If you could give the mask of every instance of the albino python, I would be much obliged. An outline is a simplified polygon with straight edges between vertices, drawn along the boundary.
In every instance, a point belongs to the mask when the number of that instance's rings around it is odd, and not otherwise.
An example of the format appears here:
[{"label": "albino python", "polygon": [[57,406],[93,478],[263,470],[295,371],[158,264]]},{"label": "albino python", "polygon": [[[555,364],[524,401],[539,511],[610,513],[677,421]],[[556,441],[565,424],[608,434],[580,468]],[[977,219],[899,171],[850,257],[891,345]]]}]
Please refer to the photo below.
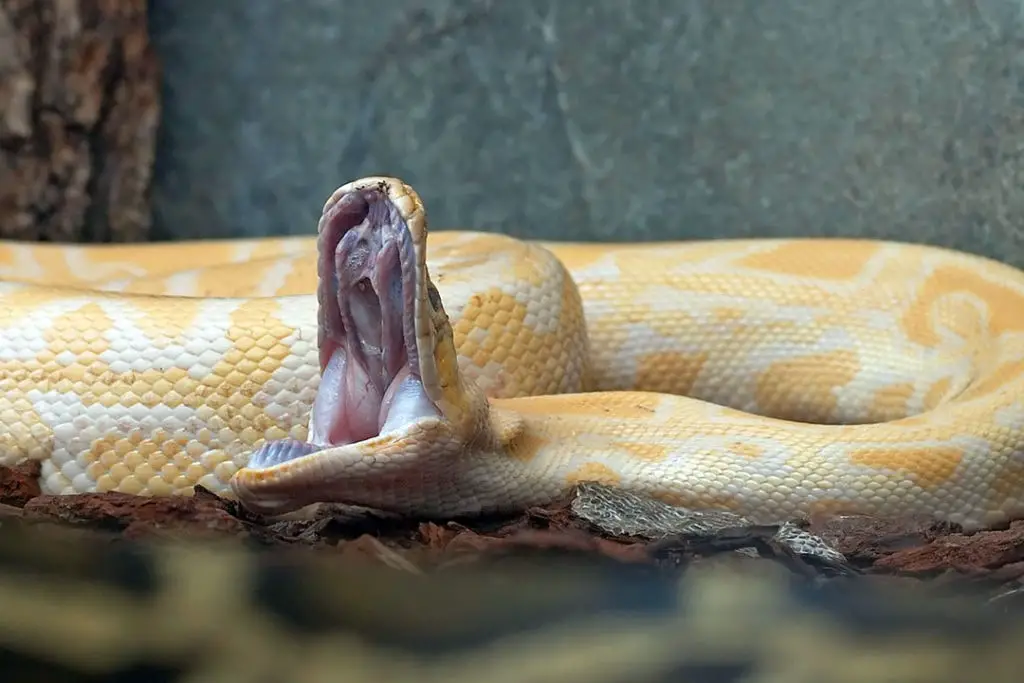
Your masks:
[{"label": "albino python", "polygon": [[492,233],[431,232],[428,255],[426,215],[418,195],[400,180],[373,177],[343,185],[325,203],[316,242],[308,237],[125,246],[0,245],[0,464],[40,459],[43,492],[120,491],[144,495],[186,494],[197,483],[266,514],[290,513],[314,502],[340,502],[423,516],[452,516],[514,510],[550,502],[583,480],[605,483],[692,509],[727,509],[755,520],[803,517],[818,513],[925,514],[978,530],[1022,515],[1024,499],[1024,273],[997,262],[938,248],[876,241],[771,239],[639,244],[531,243]]}]

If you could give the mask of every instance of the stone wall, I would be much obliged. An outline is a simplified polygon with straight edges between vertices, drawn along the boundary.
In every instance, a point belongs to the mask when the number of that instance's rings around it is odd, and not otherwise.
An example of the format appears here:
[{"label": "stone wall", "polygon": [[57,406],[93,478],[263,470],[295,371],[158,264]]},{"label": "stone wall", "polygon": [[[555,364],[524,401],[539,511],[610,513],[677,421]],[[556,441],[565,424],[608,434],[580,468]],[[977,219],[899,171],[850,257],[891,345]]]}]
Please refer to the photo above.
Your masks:
[{"label": "stone wall", "polygon": [[957,246],[1024,265],[1024,193],[1020,176],[1024,146],[1024,13],[1016,0],[890,2],[885,0],[523,0],[391,0],[383,5],[345,0],[292,2],[151,1],[151,35],[163,62],[163,108],[154,191],[156,237],[185,237],[311,233],[324,199],[340,182],[379,172],[402,176],[422,192],[434,228],[470,227],[532,237],[609,240],[676,239],[758,235],[863,235]]}]

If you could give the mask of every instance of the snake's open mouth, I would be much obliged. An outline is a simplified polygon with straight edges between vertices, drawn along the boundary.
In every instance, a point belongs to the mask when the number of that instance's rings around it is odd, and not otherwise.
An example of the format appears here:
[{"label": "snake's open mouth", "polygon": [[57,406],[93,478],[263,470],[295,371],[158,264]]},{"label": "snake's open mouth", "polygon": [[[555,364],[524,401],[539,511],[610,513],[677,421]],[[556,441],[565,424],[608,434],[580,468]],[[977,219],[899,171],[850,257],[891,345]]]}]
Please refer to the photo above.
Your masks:
[{"label": "snake's open mouth", "polygon": [[424,389],[415,324],[418,276],[411,233],[400,211],[379,186],[346,191],[324,211],[319,236],[318,278],[320,383],[310,416],[308,442],[285,440],[268,442],[250,456],[249,469],[267,469],[326,449],[347,446],[401,430],[423,419],[439,418],[441,414]]},{"label": "snake's open mouth", "polygon": [[413,247],[407,226],[395,206],[377,188],[346,193],[327,212],[321,233],[319,298],[320,302],[319,341],[321,381],[311,414],[309,443],[322,447],[340,446],[366,440],[393,430],[420,418],[440,415],[425,392],[420,373],[414,321],[416,282]]}]

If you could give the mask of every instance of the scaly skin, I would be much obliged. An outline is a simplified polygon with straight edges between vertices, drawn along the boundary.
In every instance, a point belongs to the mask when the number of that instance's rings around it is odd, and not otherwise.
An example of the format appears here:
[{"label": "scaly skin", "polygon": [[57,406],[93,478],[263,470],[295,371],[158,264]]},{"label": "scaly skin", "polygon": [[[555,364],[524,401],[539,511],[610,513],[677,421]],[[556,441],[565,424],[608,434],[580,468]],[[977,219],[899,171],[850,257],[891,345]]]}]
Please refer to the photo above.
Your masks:
[{"label": "scaly skin", "polygon": [[976,529],[1021,516],[1024,501],[1024,274],[992,260],[925,246],[856,240],[753,240],[619,245],[528,243],[498,235],[467,232],[432,232],[427,257],[425,212],[416,192],[396,179],[366,178],[339,188],[324,206],[319,247],[339,202],[351,192],[379,188],[386,209],[404,221],[415,248],[415,308],[404,322],[415,327],[419,377],[440,414],[357,443],[320,450],[270,466],[254,455],[266,441],[309,439],[308,419],[319,381],[317,244],[307,238],[117,247],[0,246],[0,277],[23,282],[0,285],[0,462],[41,459],[43,490],[57,493],[114,490],[147,495],[186,493],[197,482],[263,512],[287,512],[310,502],[334,500],[435,517],[542,505],[584,479],[618,485],[687,507],[728,509],[755,520],[772,521],[824,511],[886,515],[925,514]]}]

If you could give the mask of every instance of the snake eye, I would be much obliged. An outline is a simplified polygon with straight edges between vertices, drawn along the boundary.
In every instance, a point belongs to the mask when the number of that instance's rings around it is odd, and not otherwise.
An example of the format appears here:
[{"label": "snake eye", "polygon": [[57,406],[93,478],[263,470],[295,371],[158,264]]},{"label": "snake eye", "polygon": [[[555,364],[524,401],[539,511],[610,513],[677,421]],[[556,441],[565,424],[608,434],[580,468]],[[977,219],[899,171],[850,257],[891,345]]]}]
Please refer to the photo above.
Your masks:
[{"label": "snake eye", "polygon": [[428,283],[428,297],[431,307],[435,312],[439,312],[442,308],[442,303],[440,295],[433,283]]}]

